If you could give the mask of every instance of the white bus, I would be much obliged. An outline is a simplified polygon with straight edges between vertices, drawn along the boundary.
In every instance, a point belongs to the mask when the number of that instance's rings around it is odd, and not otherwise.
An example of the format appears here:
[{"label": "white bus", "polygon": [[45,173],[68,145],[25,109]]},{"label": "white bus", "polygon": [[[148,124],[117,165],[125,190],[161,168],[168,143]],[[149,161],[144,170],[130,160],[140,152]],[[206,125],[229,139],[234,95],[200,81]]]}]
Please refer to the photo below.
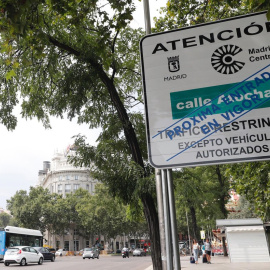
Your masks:
[{"label": "white bus", "polygon": [[42,233],[38,230],[29,229],[17,227],[9,226],[4,227],[6,228],[0,228],[0,261],[3,260],[4,254],[8,247],[17,246],[23,246],[42,247],[43,245],[43,237]]}]

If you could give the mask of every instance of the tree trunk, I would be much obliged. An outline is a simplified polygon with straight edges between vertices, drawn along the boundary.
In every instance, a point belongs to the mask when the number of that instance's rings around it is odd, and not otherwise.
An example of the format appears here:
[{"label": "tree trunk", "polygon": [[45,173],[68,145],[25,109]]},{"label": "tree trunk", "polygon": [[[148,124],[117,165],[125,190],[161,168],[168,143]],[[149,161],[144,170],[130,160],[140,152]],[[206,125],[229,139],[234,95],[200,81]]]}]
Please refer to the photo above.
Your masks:
[{"label": "tree trunk", "polygon": [[[135,131],[124,106],[113,83],[113,81],[108,78],[105,72],[101,70],[100,72],[100,76],[105,85],[106,85],[112,101],[118,113],[119,119],[121,120],[126,140],[127,140],[132,156],[133,160],[144,169],[144,176],[148,176],[144,166],[143,158],[141,152]],[[140,196],[144,207],[144,214],[147,221],[150,234],[151,246],[151,254],[153,266],[153,270],[162,270],[161,253],[160,240],[159,227],[159,223],[158,216],[154,200],[151,194],[147,193]]]},{"label": "tree trunk", "polygon": [[153,270],[162,270],[161,251],[160,240],[159,227],[159,223],[157,211],[154,202],[153,197],[149,194],[144,194],[141,198],[142,202],[144,206],[144,214],[148,224],[149,234],[150,232],[151,249],[151,253],[153,268]]},{"label": "tree trunk", "polygon": [[[112,81],[107,76],[105,72],[101,71],[101,77],[107,88],[109,92],[112,101],[118,113],[119,118],[121,121],[123,126],[125,137],[128,143],[134,161],[144,169],[145,175],[143,176],[147,176],[147,173],[145,169],[143,159],[137,138],[135,131],[129,118],[125,108],[122,102]],[[151,194],[147,193],[140,196],[144,207],[144,214],[148,223],[149,233],[150,231],[151,249],[151,254],[153,266],[153,270],[162,270],[161,253],[160,241],[159,226],[158,214],[156,209],[154,200]]]},{"label": "tree trunk", "polygon": [[194,207],[192,206],[188,207],[190,208],[191,218],[192,222],[193,234],[194,238],[197,239],[197,242],[199,238],[198,234],[198,230],[196,216],[196,212]]},{"label": "tree trunk", "polygon": [[221,192],[220,201],[220,208],[222,213],[225,219],[226,217],[227,219],[227,211],[225,207],[226,202],[227,190],[225,192],[225,182],[223,178],[220,170],[220,166],[218,165],[216,165],[216,172],[220,186],[220,194]]},{"label": "tree trunk", "polygon": [[[104,70],[102,65],[95,60],[96,59],[88,58],[84,60],[89,63],[96,70],[99,77],[104,84],[107,89],[110,96],[111,101],[117,112],[120,121],[121,121],[126,139],[129,147],[130,152],[134,161],[143,168],[145,174],[141,176],[144,177],[148,176],[145,166],[143,158],[135,131],[123,103],[120,98],[116,88],[113,81]],[[152,254],[153,268],[155,270],[162,270],[161,257],[160,241],[159,228],[158,215],[155,206],[154,200],[150,194],[145,194],[141,196],[144,208],[144,213],[148,223],[150,234],[152,249],[151,256]],[[69,46],[60,42],[51,36],[48,36],[50,42],[56,46],[77,56],[80,57],[82,54]]]},{"label": "tree trunk", "polygon": [[225,241],[225,237],[222,237],[222,238],[223,252],[224,256],[228,256],[226,245]]}]

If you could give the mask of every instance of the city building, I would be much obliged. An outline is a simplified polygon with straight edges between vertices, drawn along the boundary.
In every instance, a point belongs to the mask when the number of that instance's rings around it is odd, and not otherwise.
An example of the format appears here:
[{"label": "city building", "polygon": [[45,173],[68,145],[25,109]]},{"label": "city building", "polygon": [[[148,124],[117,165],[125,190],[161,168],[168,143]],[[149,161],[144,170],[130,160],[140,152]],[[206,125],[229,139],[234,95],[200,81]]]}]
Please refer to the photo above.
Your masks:
[{"label": "city building", "polygon": [[[93,195],[95,190],[95,185],[99,182],[91,177],[89,169],[84,167],[75,167],[68,162],[68,157],[74,155],[76,151],[73,146],[69,146],[64,152],[56,152],[51,161],[43,161],[43,169],[38,171],[38,185],[49,190],[52,193],[57,193],[62,195],[65,197],[68,193],[75,192],[77,189],[82,188],[86,190]],[[120,235],[113,239],[110,240],[110,244],[104,242],[104,235],[94,236],[94,239],[86,239],[79,235],[75,228],[70,228],[65,235],[55,235],[46,230],[44,237],[45,242],[44,246],[50,247],[58,249],[63,248],[69,251],[78,251],[86,247],[90,247],[98,241],[101,246],[108,250],[112,250],[116,251],[124,246],[131,246],[131,243],[127,237]]]},{"label": "city building", "polygon": [[[91,177],[89,169],[85,167],[75,167],[68,162],[68,157],[73,155],[77,152],[74,146],[69,146],[64,152],[56,152],[51,161],[43,161],[43,169],[38,171],[38,185],[49,190],[52,193],[62,194],[64,198],[68,194],[74,192],[80,188],[87,190],[91,194],[93,195],[95,190],[95,185],[99,182]],[[115,237],[117,239],[112,239],[108,242],[104,242],[104,235],[97,235],[93,236],[93,239],[86,239],[79,235],[79,233],[71,224],[71,228],[63,235],[55,235],[46,230],[44,237],[44,246],[58,249],[63,248],[69,251],[78,251],[86,247],[90,247],[98,242],[105,250],[116,251],[126,246],[131,247],[145,244],[145,240],[139,239],[131,239],[127,235],[121,234]]]},{"label": "city building", "polygon": [[[53,157],[51,162],[47,161],[43,161],[43,169],[38,171],[38,185],[48,189],[52,193],[56,193],[61,194],[65,197],[68,193],[75,192],[77,189],[82,188],[90,192],[90,194],[94,194],[95,186],[98,181],[92,178],[88,169],[84,167],[75,167],[68,162],[68,157],[75,154],[75,150],[73,146],[69,146],[66,150],[61,153],[60,152],[56,152]],[[66,250],[77,251],[83,248],[91,246],[94,243],[91,243],[91,239],[85,239],[77,234],[75,229],[70,229],[66,234],[61,236],[52,234],[47,231],[44,237],[45,241],[45,245],[51,247],[58,249],[59,248],[65,248]]]},{"label": "city building", "polygon": [[43,162],[43,170],[39,170],[38,177],[38,181],[40,186],[48,189],[52,193],[56,193],[61,194],[65,197],[69,193],[73,192],[80,188],[86,189],[88,191],[93,195],[97,181],[92,178],[91,177],[88,169],[84,167],[75,167],[68,162],[68,156],[74,155],[75,151],[72,146],[67,148],[67,150],[62,153],[57,152],[52,159],[52,162],[46,161]]}]

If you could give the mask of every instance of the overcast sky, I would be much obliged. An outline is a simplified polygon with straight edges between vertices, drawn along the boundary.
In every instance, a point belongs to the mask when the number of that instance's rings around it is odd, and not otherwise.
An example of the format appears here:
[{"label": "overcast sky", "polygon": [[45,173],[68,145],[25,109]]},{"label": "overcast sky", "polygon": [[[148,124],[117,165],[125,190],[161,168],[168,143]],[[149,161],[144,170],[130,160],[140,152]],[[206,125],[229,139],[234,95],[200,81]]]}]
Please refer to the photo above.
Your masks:
[{"label": "overcast sky", "polygon": [[[64,151],[68,145],[73,143],[72,136],[79,134],[85,135],[89,143],[94,144],[99,132],[95,130],[89,130],[87,125],[78,125],[75,120],[73,123],[66,119],[61,119],[51,118],[52,129],[46,130],[36,119],[28,120],[18,118],[18,124],[14,132],[7,131],[4,126],[0,124],[1,152],[0,157],[0,207],[6,208],[6,200],[14,196],[17,190],[25,190],[29,191],[29,187],[36,185],[38,177],[38,171],[43,168],[43,161],[51,161],[55,151]],[[143,3],[138,1],[138,8],[134,16],[133,27],[140,27],[144,28],[143,11]],[[167,0],[149,0],[150,6],[150,12],[151,18],[159,15],[157,10],[161,7],[165,6]]]}]

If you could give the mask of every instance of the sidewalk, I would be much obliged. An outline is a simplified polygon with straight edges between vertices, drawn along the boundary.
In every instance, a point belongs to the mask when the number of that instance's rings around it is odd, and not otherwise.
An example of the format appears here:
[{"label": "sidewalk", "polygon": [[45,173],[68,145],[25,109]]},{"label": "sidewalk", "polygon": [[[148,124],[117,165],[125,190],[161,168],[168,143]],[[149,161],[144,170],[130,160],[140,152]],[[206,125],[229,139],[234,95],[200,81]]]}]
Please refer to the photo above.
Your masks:
[{"label": "sidewalk", "polygon": [[[220,255],[216,256],[213,256],[211,260],[211,264],[203,263],[202,262],[202,258],[199,258],[199,263],[197,264],[191,264],[189,261],[189,256],[182,257],[182,255],[180,258],[181,270],[184,269],[184,270],[188,269],[211,270],[260,270],[270,270],[270,262],[260,263],[254,262],[250,263],[231,263],[229,257],[225,257]],[[153,270],[152,266],[144,270]]]}]

